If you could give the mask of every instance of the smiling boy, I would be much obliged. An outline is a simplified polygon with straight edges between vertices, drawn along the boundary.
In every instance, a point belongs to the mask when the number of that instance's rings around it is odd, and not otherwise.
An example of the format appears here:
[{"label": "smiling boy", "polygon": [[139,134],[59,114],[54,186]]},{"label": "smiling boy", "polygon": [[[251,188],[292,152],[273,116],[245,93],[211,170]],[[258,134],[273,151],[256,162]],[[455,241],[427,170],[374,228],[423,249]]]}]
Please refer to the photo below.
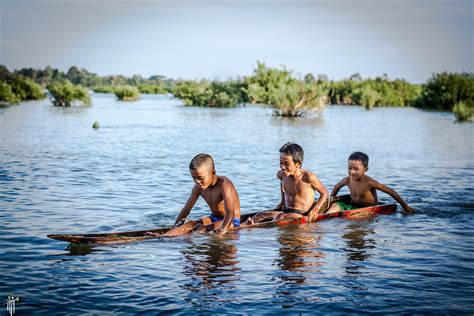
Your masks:
[{"label": "smiling boy", "polygon": [[214,162],[211,156],[206,154],[199,154],[194,157],[190,163],[189,168],[191,175],[195,183],[190,196],[178,216],[175,223],[177,224],[186,218],[200,196],[203,198],[210,208],[211,214],[200,219],[196,225],[196,221],[190,221],[170,230],[162,236],[167,237],[172,237],[181,235],[197,229],[200,231],[207,231],[212,230],[216,233],[221,234],[225,233],[229,228],[240,226],[240,201],[236,190],[232,182],[226,177],[216,175]]},{"label": "smiling boy", "polygon": [[[327,200],[328,196],[328,192],[316,175],[309,171],[301,168],[304,157],[304,153],[302,147],[295,143],[286,143],[280,149],[280,169],[277,173],[277,177],[280,181],[281,201],[274,211],[267,211],[259,213],[252,218],[248,220],[247,224],[251,224],[270,219],[278,220],[296,218],[307,216],[309,221],[314,220]],[[314,203],[315,191],[319,193],[320,197],[316,204]]]},{"label": "smiling boy", "polygon": [[336,196],[341,188],[345,186],[349,188],[352,201],[348,204],[339,201],[332,204],[327,212],[336,212],[355,209],[361,207],[372,206],[378,204],[377,190],[387,193],[401,205],[406,213],[414,213],[415,211],[400,197],[396,191],[376,181],[365,174],[368,170],[369,157],[365,153],[359,152],[353,152],[348,159],[348,172],[349,176],[343,179],[333,187],[331,194],[331,197]]}]

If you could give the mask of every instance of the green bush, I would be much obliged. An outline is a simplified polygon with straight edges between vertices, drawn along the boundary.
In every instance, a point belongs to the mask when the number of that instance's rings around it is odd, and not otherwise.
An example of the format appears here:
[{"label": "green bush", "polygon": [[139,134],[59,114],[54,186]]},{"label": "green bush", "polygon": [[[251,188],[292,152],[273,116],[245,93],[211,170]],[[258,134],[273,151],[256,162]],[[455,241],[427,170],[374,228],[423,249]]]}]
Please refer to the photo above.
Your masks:
[{"label": "green bush", "polygon": [[42,99],[46,97],[40,85],[29,79],[21,76],[11,76],[7,81],[11,87],[14,94],[21,100],[38,100]]},{"label": "green bush", "polygon": [[126,86],[121,86],[117,87],[114,89],[114,93],[120,101],[135,101],[139,99],[140,97],[140,93],[137,87],[133,86],[125,85]]},{"label": "green bush", "polygon": [[453,112],[457,120],[457,121],[462,122],[471,121],[474,113],[474,105],[473,103],[467,104],[463,101],[459,101],[461,102],[456,103],[454,107],[453,108]]},{"label": "green bush", "polygon": [[[13,100],[13,103],[17,103],[21,101],[35,100],[39,100],[45,98],[46,96],[42,89],[40,85],[29,79],[20,75],[5,73],[2,77],[1,81],[3,86],[2,89],[3,98]],[[7,96],[12,93],[15,97],[9,96]]]},{"label": "green bush", "polygon": [[306,75],[306,81],[296,80],[286,68],[281,69],[266,67],[264,63],[258,62],[257,66],[254,70],[252,76],[245,78],[246,88],[244,89],[251,103],[259,103],[269,105],[275,109],[276,114],[283,116],[301,116],[306,111],[324,107],[328,102],[328,92],[323,85],[319,84]]},{"label": "green bush", "polygon": [[352,94],[355,103],[366,107],[366,109],[370,109],[374,107],[376,104],[380,104],[381,98],[380,94],[369,86],[362,86],[362,87],[355,89]]},{"label": "green bush", "polygon": [[168,91],[163,87],[159,85],[152,85],[146,84],[142,84],[138,86],[139,92],[145,94],[166,94]]},{"label": "green bush", "polygon": [[187,80],[186,81],[182,81],[176,84],[172,91],[174,96],[182,100],[185,105],[189,105],[207,107],[236,107],[237,105],[246,101],[245,96],[242,90],[243,83],[239,81],[232,81],[232,80],[224,82],[215,81],[211,82],[204,80],[197,81]]},{"label": "green bush", "polygon": [[423,91],[421,96],[415,105],[418,107],[452,111],[455,105],[460,102],[464,102],[467,104],[474,104],[474,74],[470,73],[451,73],[443,72],[445,73],[435,74],[433,76],[423,88]]},{"label": "green bush", "polygon": [[83,87],[79,85],[73,85],[68,79],[63,82],[58,81],[50,83],[47,87],[52,97],[53,104],[56,106],[60,106],[65,107],[71,106],[73,102],[78,101],[84,105],[89,106],[92,104],[91,99],[87,90]]},{"label": "green bush", "polygon": [[371,108],[375,106],[394,106],[399,107],[412,106],[416,100],[421,96],[421,86],[409,83],[404,80],[389,80],[386,76],[363,80],[360,75],[356,74],[347,79],[336,82],[329,83],[329,95],[332,104],[355,105],[361,105],[367,108]]},{"label": "green bush", "polygon": [[20,101],[18,97],[14,94],[12,89],[10,85],[5,82],[0,82],[0,102],[4,102],[10,104],[18,104]]},{"label": "green bush", "polygon": [[110,86],[97,86],[92,88],[92,90],[96,93],[114,93],[115,90],[114,87]]}]

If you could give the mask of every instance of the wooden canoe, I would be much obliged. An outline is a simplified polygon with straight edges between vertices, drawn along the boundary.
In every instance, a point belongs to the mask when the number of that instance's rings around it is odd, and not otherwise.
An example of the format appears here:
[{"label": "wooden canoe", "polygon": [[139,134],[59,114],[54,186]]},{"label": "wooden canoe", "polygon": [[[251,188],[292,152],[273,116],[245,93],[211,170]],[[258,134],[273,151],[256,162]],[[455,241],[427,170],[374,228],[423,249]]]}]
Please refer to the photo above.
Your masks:
[{"label": "wooden canoe", "polygon": [[[144,240],[160,238],[159,236],[151,236],[146,234],[150,233],[163,234],[174,227],[164,227],[162,228],[123,232],[92,234],[55,234],[47,235],[47,237],[57,240],[78,244],[89,244],[104,245],[119,244],[142,241]],[[317,216],[316,221],[319,221],[331,218],[339,217],[352,219],[369,217],[379,214],[386,215],[396,212],[397,204],[382,204],[379,205],[361,208],[353,210],[329,213],[322,213]],[[235,230],[239,229],[279,225],[300,224],[308,223],[307,217],[298,218],[298,219],[263,222],[250,225],[243,225],[237,228],[230,229]],[[328,205],[337,201],[346,201],[350,200],[350,196],[338,196],[340,197],[331,198]],[[245,223],[248,217],[253,216],[258,213],[249,213],[241,216],[241,222]]]}]

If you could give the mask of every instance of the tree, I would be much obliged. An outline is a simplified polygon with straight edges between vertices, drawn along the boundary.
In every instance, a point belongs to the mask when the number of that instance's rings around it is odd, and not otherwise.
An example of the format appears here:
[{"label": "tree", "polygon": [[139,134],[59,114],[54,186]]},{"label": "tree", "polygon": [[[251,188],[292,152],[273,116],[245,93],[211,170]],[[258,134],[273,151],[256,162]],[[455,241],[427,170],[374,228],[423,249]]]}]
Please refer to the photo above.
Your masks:
[{"label": "tree", "polygon": [[464,102],[465,105],[469,107],[474,104],[474,74],[470,73],[450,73],[444,72],[439,74],[434,74],[432,78],[423,87],[423,91],[421,96],[415,105],[424,108],[429,108],[452,111],[455,105],[460,102]]},{"label": "tree", "polygon": [[18,104],[20,100],[19,99],[13,92],[13,91],[10,85],[5,82],[0,82],[0,102],[3,102],[11,104]]},{"label": "tree", "polygon": [[74,102],[79,102],[87,106],[93,105],[92,104],[88,91],[83,87],[79,85],[73,85],[68,79],[63,82],[58,82],[58,81],[50,83],[47,87],[52,97],[54,106],[70,107]]},{"label": "tree", "polygon": [[326,105],[328,101],[327,91],[323,91],[322,86],[318,86],[316,82],[306,82],[295,79],[290,71],[283,67],[281,69],[266,67],[264,63],[257,62],[257,66],[254,70],[252,76],[245,78],[246,86],[245,90],[248,95],[249,100],[253,103],[260,103],[269,105],[275,109],[276,114],[284,116],[301,116],[306,111],[320,108]]}]

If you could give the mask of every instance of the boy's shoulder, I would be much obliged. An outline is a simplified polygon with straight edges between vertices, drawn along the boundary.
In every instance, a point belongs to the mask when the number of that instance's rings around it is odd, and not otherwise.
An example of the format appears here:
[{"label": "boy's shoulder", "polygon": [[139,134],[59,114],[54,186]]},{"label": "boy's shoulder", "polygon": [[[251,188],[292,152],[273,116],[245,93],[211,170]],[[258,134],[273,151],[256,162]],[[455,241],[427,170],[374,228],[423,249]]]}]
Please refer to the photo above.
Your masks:
[{"label": "boy's shoulder", "polygon": [[216,176],[218,180],[216,184],[221,187],[229,186],[229,185],[233,186],[233,184],[231,180],[228,177],[224,176]]},{"label": "boy's shoulder", "polygon": [[302,173],[302,177],[303,181],[308,182],[309,182],[313,179],[317,178],[316,174],[306,169],[300,169]]},{"label": "boy's shoulder", "polygon": [[283,179],[284,175],[283,171],[282,170],[278,170],[276,174],[277,178],[281,180]]},{"label": "boy's shoulder", "polygon": [[371,177],[370,177],[366,175],[365,174],[365,179],[366,183],[367,183],[372,186],[377,185],[381,184],[380,183]]},{"label": "boy's shoulder", "polygon": [[[356,182],[360,183],[358,184],[362,184],[373,185],[378,183],[378,182],[372,178],[366,175],[364,175],[362,179]],[[347,177],[342,180],[343,182],[344,180],[348,183],[349,183],[353,182],[350,177]]]},{"label": "boy's shoulder", "polygon": [[350,181],[350,178],[351,177],[348,176],[344,177],[341,181],[340,179],[340,183],[347,185]]}]

